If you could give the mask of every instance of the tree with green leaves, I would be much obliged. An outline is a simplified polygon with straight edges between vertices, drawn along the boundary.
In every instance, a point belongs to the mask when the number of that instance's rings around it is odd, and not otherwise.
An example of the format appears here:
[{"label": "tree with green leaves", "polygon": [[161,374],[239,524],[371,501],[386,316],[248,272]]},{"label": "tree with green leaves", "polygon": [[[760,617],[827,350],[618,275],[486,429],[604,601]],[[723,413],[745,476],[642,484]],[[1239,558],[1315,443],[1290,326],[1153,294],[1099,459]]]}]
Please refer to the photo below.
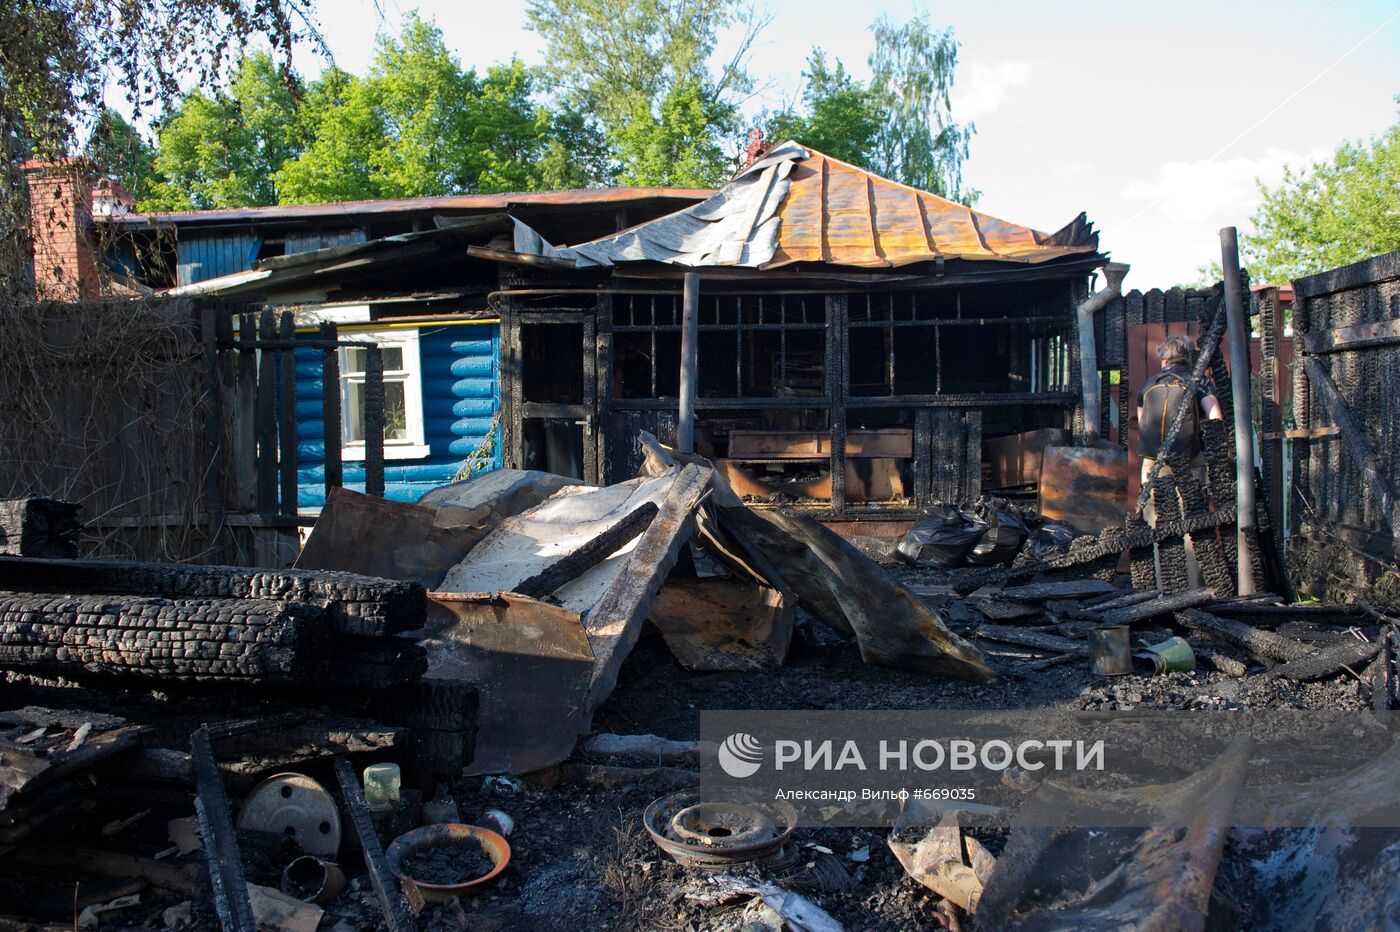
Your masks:
[{"label": "tree with green leaves", "polygon": [[625,185],[687,187],[718,187],[728,180],[733,168],[716,138],[716,127],[736,125],[733,110],[710,95],[702,84],[691,81],[675,85],[660,103],[659,112],[654,115],[647,100],[638,100],[633,118],[614,132],[613,137],[623,162],[617,181]]},{"label": "tree with green leaves", "polygon": [[1277,284],[1400,249],[1400,121],[1369,142],[1346,142],[1328,159],[1298,170],[1288,168],[1277,187],[1258,186],[1263,199],[1241,239],[1242,264],[1248,268],[1252,282]]},{"label": "tree with green leaves", "polygon": [[[693,0],[684,4],[658,0],[530,0],[527,6],[527,24],[544,38],[548,47],[546,72],[564,106],[590,115],[611,148],[620,179],[629,184],[703,186],[719,183],[733,171],[733,158],[725,154],[724,141],[738,138],[738,103],[753,85],[746,66],[750,48],[767,20],[741,8],[739,0]],[[712,73],[720,31],[738,23],[743,26],[736,50]]]},{"label": "tree with green leaves", "polygon": [[224,75],[231,53],[254,39],[265,40],[280,59],[289,60],[293,47],[303,39],[325,48],[314,28],[312,0],[184,0],[178,3],[148,0],[13,0],[0,6],[0,290],[27,291],[28,209],[25,178],[19,168],[27,157],[48,160],[73,154],[78,140],[101,116],[105,92],[116,87],[123,93],[136,115],[161,107],[177,98],[180,82],[192,78],[200,86],[215,86]]},{"label": "tree with green leaves", "polygon": [[880,131],[880,115],[874,94],[849,74],[840,59],[829,65],[821,48],[813,48],[804,72],[803,99],[805,114],[790,108],[764,116],[763,125],[769,141],[775,144],[790,139],[798,140],[834,158],[865,168],[871,168],[876,138]]},{"label": "tree with green leaves", "polygon": [[84,148],[83,155],[90,160],[96,172],[116,179],[125,191],[139,201],[147,196],[156,180],[155,150],[136,128],[111,107],[104,107],[96,122]]},{"label": "tree with green leaves", "polygon": [[142,210],[182,210],[271,205],[279,201],[276,173],[286,162],[300,154],[307,141],[297,102],[304,95],[298,77],[263,51],[247,55],[237,66],[228,89],[207,94],[199,90],[189,92],[159,125],[154,168],[158,177],[148,196],[137,198]]},{"label": "tree with green leaves", "polygon": [[882,16],[871,27],[876,46],[868,58],[873,77],[866,86],[849,75],[839,58],[830,66],[822,49],[814,49],[804,70],[801,110],[790,107],[764,115],[766,135],[772,143],[792,138],[831,156],[892,179],[969,205],[975,201],[978,192],[964,188],[962,172],[975,126],[956,123],[951,114],[951,98],[959,46],[952,29],[934,30],[926,13],[898,26]]},{"label": "tree with green leaves", "polygon": [[310,136],[304,150],[275,171],[280,202],[294,203],[536,189],[547,183],[579,183],[587,178],[589,157],[587,133],[577,117],[553,117],[533,102],[534,78],[518,60],[491,67],[482,75],[460,66],[436,25],[410,14],[399,37],[381,35],[370,71],[364,78],[346,80],[333,99],[321,104],[308,97],[303,122]]},{"label": "tree with green leaves", "polygon": [[959,44],[951,27],[935,31],[927,13],[920,13],[899,27],[882,15],[871,27],[876,46],[869,59],[872,75],[870,90],[881,118],[875,140],[872,167],[883,176],[964,203],[973,204],[978,192],[963,188],[962,170],[976,126],[956,123],[950,109]]}]

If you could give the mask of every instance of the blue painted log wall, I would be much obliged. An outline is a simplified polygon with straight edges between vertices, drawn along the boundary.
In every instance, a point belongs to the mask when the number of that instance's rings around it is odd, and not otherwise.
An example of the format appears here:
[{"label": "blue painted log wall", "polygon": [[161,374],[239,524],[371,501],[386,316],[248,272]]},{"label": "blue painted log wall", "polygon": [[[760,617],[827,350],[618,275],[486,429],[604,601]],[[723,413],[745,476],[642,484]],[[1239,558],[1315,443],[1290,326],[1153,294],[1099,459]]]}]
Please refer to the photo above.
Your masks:
[{"label": "blue painted log wall", "polygon": [[[412,503],[428,490],[452,481],[465,459],[486,440],[500,406],[499,371],[499,324],[437,325],[425,324],[419,330],[425,441],[430,446],[430,456],[412,460],[385,460],[385,498]],[[316,508],[325,504],[324,463],[326,430],[322,417],[321,351],[308,348],[296,350],[296,402],[298,433],[298,508]],[[364,490],[363,462],[346,460],[343,465],[344,485],[357,491]],[[501,466],[501,445],[498,426],[490,468]],[[339,442],[339,429],[331,428],[332,442]],[[356,339],[355,331],[345,330],[344,339]]]}]

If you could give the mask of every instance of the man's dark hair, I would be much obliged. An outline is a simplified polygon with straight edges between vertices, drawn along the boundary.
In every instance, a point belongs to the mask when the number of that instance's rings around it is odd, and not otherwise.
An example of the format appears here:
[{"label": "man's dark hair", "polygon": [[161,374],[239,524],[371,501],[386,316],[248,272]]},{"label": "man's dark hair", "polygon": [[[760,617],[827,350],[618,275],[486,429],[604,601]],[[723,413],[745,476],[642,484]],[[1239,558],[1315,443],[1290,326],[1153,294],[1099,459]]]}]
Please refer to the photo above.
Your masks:
[{"label": "man's dark hair", "polygon": [[1196,352],[1196,345],[1189,337],[1180,335],[1171,335],[1162,340],[1157,347],[1157,354],[1159,359],[1170,364],[1191,364]]}]

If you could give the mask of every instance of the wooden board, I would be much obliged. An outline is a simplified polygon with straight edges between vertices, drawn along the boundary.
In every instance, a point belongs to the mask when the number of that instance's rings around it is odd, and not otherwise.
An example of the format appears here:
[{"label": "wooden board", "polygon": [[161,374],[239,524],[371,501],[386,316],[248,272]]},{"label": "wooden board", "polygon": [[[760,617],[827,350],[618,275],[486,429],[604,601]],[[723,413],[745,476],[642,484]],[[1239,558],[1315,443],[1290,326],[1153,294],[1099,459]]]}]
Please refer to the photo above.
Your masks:
[{"label": "wooden board", "polygon": [[[831,436],[824,432],[769,431],[735,430],[729,433],[729,457],[746,461],[825,459],[831,454]],[[910,458],[913,454],[913,430],[904,428],[865,429],[846,432],[846,458]]]}]

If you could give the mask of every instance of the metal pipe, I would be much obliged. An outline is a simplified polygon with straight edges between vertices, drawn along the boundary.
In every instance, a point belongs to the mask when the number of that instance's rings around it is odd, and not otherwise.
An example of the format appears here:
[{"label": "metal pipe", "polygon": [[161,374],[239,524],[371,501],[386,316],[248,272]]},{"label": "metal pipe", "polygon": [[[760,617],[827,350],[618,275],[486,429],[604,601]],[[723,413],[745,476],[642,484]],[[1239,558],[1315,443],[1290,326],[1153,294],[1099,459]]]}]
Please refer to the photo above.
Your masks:
[{"label": "metal pipe", "polygon": [[1256,588],[1249,554],[1248,537],[1255,531],[1256,513],[1249,352],[1249,332],[1244,309],[1241,304],[1241,280],[1236,229],[1232,226],[1220,229],[1229,347],[1229,366],[1231,378],[1235,429],[1237,513],[1238,595],[1243,596],[1254,595]]},{"label": "metal pipe", "polygon": [[682,453],[694,453],[694,418],[696,393],[699,284],[699,272],[690,271],[685,274],[682,313],[680,376],[679,397],[679,415],[677,427],[677,450]]},{"label": "metal pipe", "polygon": [[1121,293],[1121,284],[1131,266],[1124,263],[1109,263],[1104,266],[1105,286],[1080,304],[1078,310],[1078,323],[1080,350],[1081,386],[1084,414],[1083,446],[1093,446],[1098,442],[1101,417],[1101,384],[1098,368],[1098,358],[1094,332],[1094,316]]}]

